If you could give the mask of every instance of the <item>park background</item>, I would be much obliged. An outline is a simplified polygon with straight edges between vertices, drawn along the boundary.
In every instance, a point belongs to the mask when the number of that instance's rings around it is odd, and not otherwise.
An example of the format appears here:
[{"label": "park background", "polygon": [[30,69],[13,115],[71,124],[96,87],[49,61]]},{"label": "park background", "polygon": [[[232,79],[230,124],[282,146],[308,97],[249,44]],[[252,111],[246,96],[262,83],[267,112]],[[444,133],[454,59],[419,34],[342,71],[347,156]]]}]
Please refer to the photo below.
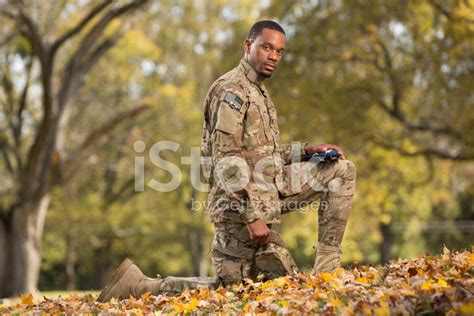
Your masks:
[{"label": "park background", "polygon": [[[474,235],[474,107],[473,82],[474,60],[474,1],[209,1],[0,1],[0,298],[34,290],[101,289],[115,266],[129,256],[148,274],[184,276],[212,274],[208,252],[214,231],[204,212],[191,211],[191,200],[205,201],[206,195],[191,187],[189,167],[180,163],[181,156],[189,156],[191,147],[199,146],[203,118],[202,105],[209,85],[220,75],[236,66],[242,56],[242,43],[250,27],[256,20],[269,18],[279,21],[287,32],[287,52],[276,74],[266,85],[278,110],[282,141],[300,140],[312,143],[338,143],[358,168],[357,193],[343,244],[343,262],[384,263],[393,258],[441,252],[443,244],[452,249],[470,248]],[[278,228],[300,268],[309,270],[313,263],[317,229],[316,212],[298,212],[286,217]],[[151,163],[147,152],[156,141],[171,140],[181,144],[178,152],[167,151],[163,157],[181,167],[183,182],[175,191],[164,193],[148,188],[143,192],[134,192],[135,158],[145,157],[145,180],[169,181],[171,176]],[[137,154],[132,146],[139,140],[146,143],[146,151]]]}]

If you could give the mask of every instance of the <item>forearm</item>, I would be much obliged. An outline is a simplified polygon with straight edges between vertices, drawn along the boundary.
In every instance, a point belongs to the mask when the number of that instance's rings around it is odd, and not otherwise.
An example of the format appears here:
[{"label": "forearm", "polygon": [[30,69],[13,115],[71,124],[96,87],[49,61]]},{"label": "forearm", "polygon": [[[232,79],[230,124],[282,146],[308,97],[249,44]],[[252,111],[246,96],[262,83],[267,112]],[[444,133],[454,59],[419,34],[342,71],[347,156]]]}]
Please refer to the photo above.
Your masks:
[{"label": "forearm", "polygon": [[290,143],[284,143],[280,145],[280,155],[283,160],[285,164],[289,164],[295,161],[302,161],[305,154],[306,154],[305,149],[305,147],[309,144],[307,143],[297,142],[294,142]]}]

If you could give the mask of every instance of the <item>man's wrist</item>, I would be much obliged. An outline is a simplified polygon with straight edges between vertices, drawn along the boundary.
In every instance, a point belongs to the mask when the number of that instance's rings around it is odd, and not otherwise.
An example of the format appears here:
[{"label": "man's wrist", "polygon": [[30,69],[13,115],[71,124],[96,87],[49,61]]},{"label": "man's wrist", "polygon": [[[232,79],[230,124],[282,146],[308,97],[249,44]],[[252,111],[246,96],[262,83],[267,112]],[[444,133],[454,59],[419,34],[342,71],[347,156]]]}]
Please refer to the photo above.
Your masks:
[{"label": "man's wrist", "polygon": [[306,149],[309,145],[309,143],[307,142],[303,145],[302,149],[302,153],[300,154],[305,155],[309,154],[308,153],[306,150]]},{"label": "man's wrist", "polygon": [[259,219],[262,219],[261,213],[259,212],[247,212],[249,211],[242,213],[240,216],[242,221],[246,224],[250,224],[254,222]]}]

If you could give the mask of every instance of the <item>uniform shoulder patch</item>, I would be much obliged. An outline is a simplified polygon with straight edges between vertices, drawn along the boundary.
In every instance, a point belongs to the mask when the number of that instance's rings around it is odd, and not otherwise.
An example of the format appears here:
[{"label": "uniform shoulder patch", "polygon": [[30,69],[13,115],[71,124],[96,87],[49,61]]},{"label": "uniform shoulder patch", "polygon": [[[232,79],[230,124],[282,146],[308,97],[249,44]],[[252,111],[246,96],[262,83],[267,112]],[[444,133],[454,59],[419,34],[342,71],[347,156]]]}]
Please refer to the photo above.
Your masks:
[{"label": "uniform shoulder patch", "polygon": [[243,101],[240,97],[235,94],[231,92],[228,91],[225,93],[224,100],[225,101],[231,105],[231,106],[240,111],[244,102]]}]

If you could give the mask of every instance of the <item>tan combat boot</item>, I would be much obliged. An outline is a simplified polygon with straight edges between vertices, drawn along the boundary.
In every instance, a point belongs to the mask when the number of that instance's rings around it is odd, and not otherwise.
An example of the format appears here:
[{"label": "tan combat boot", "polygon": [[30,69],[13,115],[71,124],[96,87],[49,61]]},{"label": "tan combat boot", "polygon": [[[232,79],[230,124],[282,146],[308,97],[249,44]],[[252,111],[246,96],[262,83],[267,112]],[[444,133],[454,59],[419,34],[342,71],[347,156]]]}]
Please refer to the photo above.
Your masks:
[{"label": "tan combat boot", "polygon": [[149,292],[155,295],[160,294],[160,286],[162,282],[161,278],[155,279],[149,278],[145,275],[142,272],[131,260],[125,259],[114,272],[110,281],[98,297],[97,301],[102,302],[107,302],[113,297],[121,299],[127,298],[131,295],[138,297],[142,294]]},{"label": "tan combat boot", "polygon": [[322,244],[318,244],[316,257],[313,269],[313,273],[329,272],[329,273],[334,271],[341,266],[340,258],[341,252],[342,254],[340,247],[330,246]]}]

